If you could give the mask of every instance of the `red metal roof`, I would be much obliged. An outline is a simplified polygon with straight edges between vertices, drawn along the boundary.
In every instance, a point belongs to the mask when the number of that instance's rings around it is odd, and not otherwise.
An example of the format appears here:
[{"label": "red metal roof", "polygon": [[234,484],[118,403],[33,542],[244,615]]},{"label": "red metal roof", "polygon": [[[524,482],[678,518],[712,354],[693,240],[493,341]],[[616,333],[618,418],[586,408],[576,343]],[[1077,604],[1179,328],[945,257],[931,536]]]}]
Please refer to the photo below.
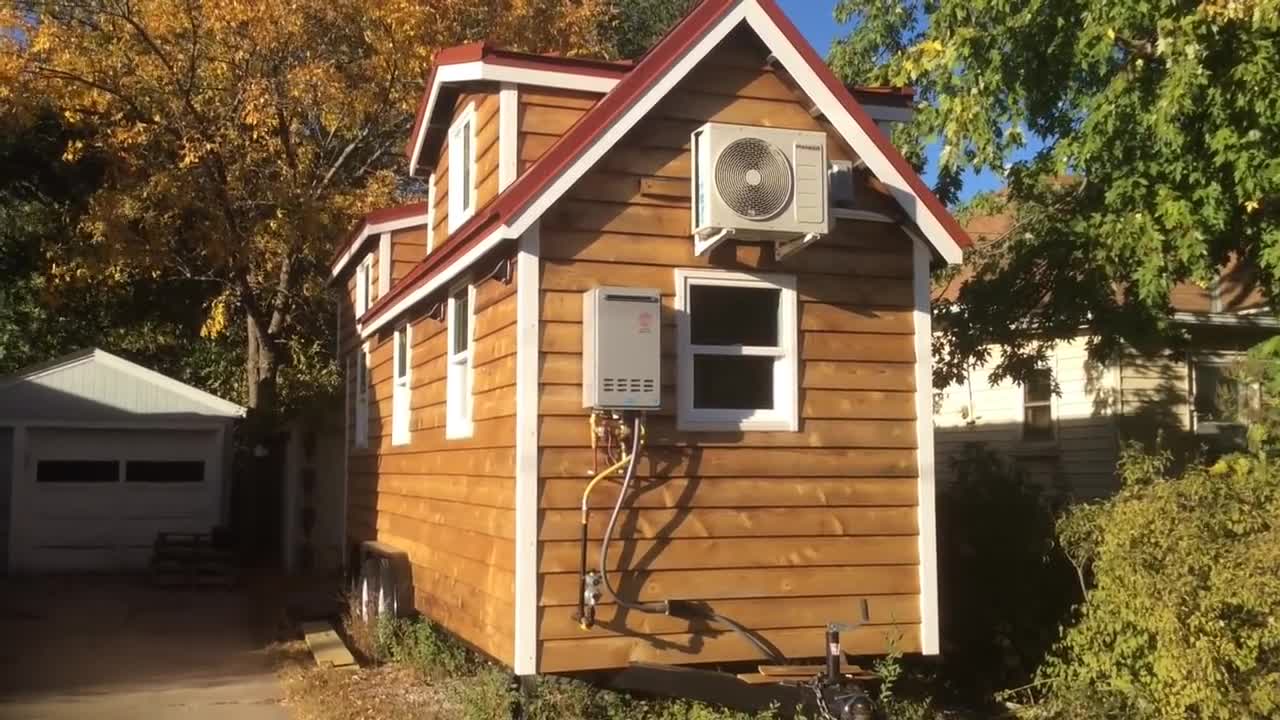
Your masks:
[{"label": "red metal roof", "polygon": [[[510,222],[546,191],[550,185],[646,92],[652,88],[740,0],[704,0],[652,48],[621,80],[573,125],[542,157],[487,206],[460,227],[447,240],[369,309],[366,322],[374,321],[404,297],[442,271],[452,259],[475,246],[492,230]],[[971,240],[843,84],[835,76],[773,0],[745,0],[759,4],[818,77],[890,163],[904,178],[908,185],[957,245],[965,249],[972,246]],[[472,55],[483,50],[471,49]]]}]

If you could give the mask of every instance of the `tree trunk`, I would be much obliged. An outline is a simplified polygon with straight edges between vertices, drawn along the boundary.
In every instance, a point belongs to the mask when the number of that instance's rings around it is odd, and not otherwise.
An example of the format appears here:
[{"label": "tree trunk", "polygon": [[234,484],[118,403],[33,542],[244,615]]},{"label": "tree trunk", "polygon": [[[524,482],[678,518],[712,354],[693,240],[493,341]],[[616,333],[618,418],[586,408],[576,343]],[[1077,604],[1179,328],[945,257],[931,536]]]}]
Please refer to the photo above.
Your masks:
[{"label": "tree trunk", "polygon": [[276,409],[276,386],[279,367],[279,357],[272,338],[260,322],[250,312],[247,316],[247,342],[246,363],[247,403],[250,410],[259,415],[271,415]]}]

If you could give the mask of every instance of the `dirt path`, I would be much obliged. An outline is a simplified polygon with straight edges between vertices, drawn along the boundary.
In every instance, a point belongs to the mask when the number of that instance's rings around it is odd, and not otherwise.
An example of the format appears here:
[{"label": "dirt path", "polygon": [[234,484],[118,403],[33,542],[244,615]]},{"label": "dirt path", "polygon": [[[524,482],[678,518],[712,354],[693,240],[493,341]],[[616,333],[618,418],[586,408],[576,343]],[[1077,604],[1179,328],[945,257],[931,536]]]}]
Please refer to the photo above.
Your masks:
[{"label": "dirt path", "polygon": [[270,661],[252,630],[253,609],[243,593],[224,590],[157,590],[134,578],[18,578],[0,580],[0,683],[0,720],[57,720],[92,717],[96,720],[169,720],[287,720],[288,715],[281,706],[282,691]]}]

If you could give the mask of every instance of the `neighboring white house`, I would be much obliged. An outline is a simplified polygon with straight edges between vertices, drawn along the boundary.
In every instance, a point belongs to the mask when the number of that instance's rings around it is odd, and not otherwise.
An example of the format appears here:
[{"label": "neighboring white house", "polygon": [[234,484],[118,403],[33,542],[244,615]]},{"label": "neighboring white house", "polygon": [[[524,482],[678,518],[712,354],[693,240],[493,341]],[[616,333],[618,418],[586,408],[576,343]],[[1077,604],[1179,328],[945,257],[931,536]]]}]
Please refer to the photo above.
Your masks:
[{"label": "neighboring white house", "polygon": [[159,531],[207,531],[227,517],[232,423],[245,414],[242,407],[98,349],[87,349],[32,367],[0,381],[0,504],[0,536],[10,572],[105,571],[142,569],[147,565],[153,540]]}]

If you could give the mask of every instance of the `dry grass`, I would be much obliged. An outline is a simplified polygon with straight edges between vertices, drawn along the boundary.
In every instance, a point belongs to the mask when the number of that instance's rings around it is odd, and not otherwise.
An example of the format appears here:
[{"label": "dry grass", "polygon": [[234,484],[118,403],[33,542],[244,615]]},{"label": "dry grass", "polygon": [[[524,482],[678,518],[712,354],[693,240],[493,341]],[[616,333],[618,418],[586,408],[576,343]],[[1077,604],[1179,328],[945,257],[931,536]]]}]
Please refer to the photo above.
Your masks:
[{"label": "dry grass", "polygon": [[318,668],[303,642],[293,641],[278,645],[274,652],[279,662],[279,673],[285,693],[285,704],[294,720],[442,720],[457,717],[458,713],[449,708],[443,693],[436,687],[423,684],[413,670],[396,664],[389,664],[349,671]]}]

